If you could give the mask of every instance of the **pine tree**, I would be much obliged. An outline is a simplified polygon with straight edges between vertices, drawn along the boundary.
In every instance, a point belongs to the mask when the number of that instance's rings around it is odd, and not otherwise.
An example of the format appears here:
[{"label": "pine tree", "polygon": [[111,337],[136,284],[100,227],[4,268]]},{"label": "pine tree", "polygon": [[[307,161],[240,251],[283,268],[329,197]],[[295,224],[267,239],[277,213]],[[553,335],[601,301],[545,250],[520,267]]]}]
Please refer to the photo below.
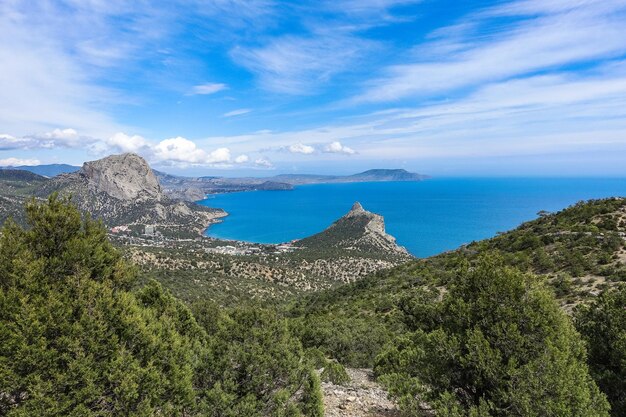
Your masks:
[{"label": "pine tree", "polygon": [[80,215],[67,199],[52,195],[44,205],[32,201],[26,208],[29,229],[24,230],[9,221],[2,230],[0,241],[0,415],[13,416],[99,416],[110,415],[147,416],[162,412],[180,415],[195,408],[195,394],[192,382],[195,352],[202,348],[199,335],[204,331],[195,323],[187,309],[154,284],[139,293],[139,298],[128,290],[135,278],[134,271],[106,239],[106,232],[100,223]]},{"label": "pine tree", "polygon": [[421,415],[424,408],[433,407],[439,416],[608,416],[608,404],[591,378],[585,361],[586,353],[581,339],[568,318],[559,308],[553,297],[536,278],[503,266],[500,260],[484,257],[476,268],[463,267],[440,302],[430,294],[422,294],[406,304],[407,324],[413,331],[391,344],[377,359],[376,371],[400,399],[404,409],[412,415]]},{"label": "pine tree", "polygon": [[626,416],[626,285],[622,285],[616,289],[604,291],[592,304],[580,307],[576,313],[576,326],[587,343],[589,352],[588,362],[593,376],[600,388],[607,396],[612,408],[612,416]]}]

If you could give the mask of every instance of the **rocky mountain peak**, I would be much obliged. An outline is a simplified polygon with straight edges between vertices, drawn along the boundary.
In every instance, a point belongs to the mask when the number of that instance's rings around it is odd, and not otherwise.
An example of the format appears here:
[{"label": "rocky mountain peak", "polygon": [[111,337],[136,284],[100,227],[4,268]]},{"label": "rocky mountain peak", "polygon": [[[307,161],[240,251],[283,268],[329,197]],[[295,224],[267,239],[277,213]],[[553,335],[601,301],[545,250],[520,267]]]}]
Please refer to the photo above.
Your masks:
[{"label": "rocky mountain peak", "polygon": [[322,248],[327,249],[333,247],[379,254],[392,254],[402,256],[409,256],[405,248],[397,245],[394,237],[386,233],[384,220],[382,216],[365,210],[359,202],[355,202],[349,212],[340,218],[325,230],[317,234],[299,241],[297,245],[313,248]]},{"label": "rocky mountain peak", "polygon": [[346,215],[346,216],[357,215],[366,213],[366,212],[360,203],[358,201],[354,203],[351,209]]},{"label": "rocky mountain peak", "polygon": [[102,192],[112,197],[122,200],[130,200],[141,201],[149,199],[161,200],[162,192],[158,179],[146,161],[138,155],[131,153],[127,153],[119,155],[112,155],[99,160],[86,162],[78,172],[88,180],[88,187],[96,192]]},{"label": "rocky mountain peak", "polygon": [[354,224],[354,219],[362,219],[359,223],[364,230],[364,233],[373,233],[393,239],[391,236],[386,233],[385,229],[384,218],[380,215],[371,212],[364,209],[362,205],[357,200],[353,205],[351,209],[348,213],[338,220],[338,222],[345,221],[351,221],[350,224]]}]

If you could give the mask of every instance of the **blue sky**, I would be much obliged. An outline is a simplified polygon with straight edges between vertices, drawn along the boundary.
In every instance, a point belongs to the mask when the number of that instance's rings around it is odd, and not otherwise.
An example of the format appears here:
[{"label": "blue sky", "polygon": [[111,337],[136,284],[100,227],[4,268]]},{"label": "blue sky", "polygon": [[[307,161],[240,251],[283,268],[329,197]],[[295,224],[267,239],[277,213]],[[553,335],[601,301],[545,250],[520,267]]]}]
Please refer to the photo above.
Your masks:
[{"label": "blue sky", "polygon": [[138,152],[154,166],[172,173],[264,176],[287,172],[349,173],[376,167],[398,167],[434,175],[626,175],[626,0],[516,0],[512,1],[356,0],[277,1],[269,0],[193,0],[147,1],[98,0],[34,1],[2,0],[0,8],[0,166],[61,162],[77,164],[113,153]]}]

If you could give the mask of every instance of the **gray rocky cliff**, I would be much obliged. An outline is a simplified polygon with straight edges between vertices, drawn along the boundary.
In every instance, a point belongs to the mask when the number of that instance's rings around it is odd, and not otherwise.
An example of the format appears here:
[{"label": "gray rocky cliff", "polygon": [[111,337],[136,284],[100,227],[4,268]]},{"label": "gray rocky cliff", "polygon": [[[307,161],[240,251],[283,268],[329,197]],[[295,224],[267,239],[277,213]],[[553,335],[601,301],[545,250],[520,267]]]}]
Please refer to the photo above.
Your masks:
[{"label": "gray rocky cliff", "polygon": [[102,192],[112,197],[122,200],[144,201],[149,200],[161,200],[163,195],[159,181],[150,167],[145,160],[136,154],[128,153],[120,155],[114,155],[95,161],[86,162],[79,171],[80,175],[86,177],[89,189],[97,193]]}]

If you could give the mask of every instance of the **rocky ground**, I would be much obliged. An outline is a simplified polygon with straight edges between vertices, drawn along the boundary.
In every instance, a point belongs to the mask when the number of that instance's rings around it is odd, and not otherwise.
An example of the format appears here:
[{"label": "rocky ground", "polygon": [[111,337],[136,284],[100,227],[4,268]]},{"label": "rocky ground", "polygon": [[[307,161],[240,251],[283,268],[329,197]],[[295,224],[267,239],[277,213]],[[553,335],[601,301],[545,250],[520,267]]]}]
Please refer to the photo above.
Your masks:
[{"label": "rocky ground", "polygon": [[322,382],[322,388],[324,396],[325,417],[396,417],[401,416],[396,404],[388,398],[387,393],[373,378],[373,373],[371,369],[359,369],[345,368],[352,381],[345,385],[336,385],[329,382]]}]

